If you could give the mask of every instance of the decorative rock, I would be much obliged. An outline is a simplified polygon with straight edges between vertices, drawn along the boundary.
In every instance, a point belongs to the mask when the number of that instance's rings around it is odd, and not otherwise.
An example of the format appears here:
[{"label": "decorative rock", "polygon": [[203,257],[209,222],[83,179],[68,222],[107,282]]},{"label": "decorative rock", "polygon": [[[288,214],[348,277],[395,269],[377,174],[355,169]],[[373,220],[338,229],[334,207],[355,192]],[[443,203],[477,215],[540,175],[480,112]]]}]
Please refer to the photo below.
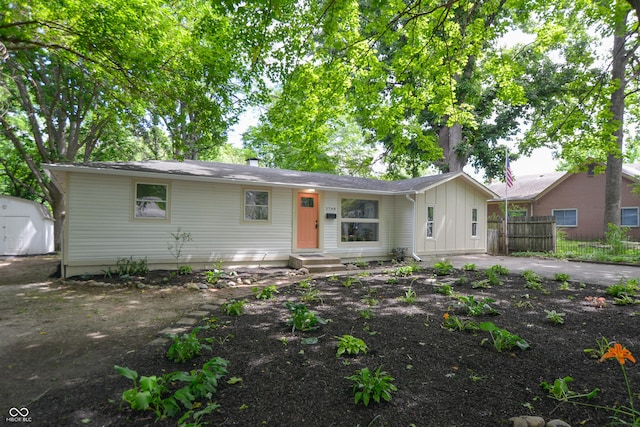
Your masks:
[{"label": "decorative rock", "polygon": [[511,424],[510,423],[511,427],[545,427],[545,421],[542,417],[526,416],[521,416],[519,417],[513,417],[508,420]]},{"label": "decorative rock", "polygon": [[253,282],[249,279],[244,279],[243,282],[244,285],[251,285],[252,283]]},{"label": "decorative rock", "polygon": [[520,417],[513,417],[508,419],[509,424],[510,422],[509,426],[512,427],[528,427],[528,423],[527,422],[524,418]]},{"label": "decorative rock", "polygon": [[208,289],[208,285],[203,283],[202,283],[198,285],[199,289]]},{"label": "decorative rock", "polygon": [[303,268],[298,269],[298,273],[302,275],[307,275],[309,274],[309,270],[308,269],[303,267]]},{"label": "decorative rock", "polygon": [[548,422],[547,421],[546,427],[571,427],[569,424],[563,421],[558,419],[555,419]]},{"label": "decorative rock", "polygon": [[529,427],[545,427],[545,423],[546,424],[544,419],[540,417],[530,416],[524,416],[520,418],[522,418],[526,421]]},{"label": "decorative rock", "polygon": [[200,289],[199,285],[194,283],[187,283],[186,286],[187,289],[198,290]]}]

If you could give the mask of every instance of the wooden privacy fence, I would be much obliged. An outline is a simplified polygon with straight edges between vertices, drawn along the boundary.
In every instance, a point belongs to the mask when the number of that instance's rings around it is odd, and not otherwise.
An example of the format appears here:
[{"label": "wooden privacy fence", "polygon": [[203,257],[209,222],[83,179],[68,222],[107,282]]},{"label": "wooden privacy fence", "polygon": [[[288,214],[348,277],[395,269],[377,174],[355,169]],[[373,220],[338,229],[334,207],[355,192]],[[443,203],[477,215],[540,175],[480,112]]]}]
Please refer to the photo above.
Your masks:
[{"label": "wooden privacy fence", "polygon": [[513,252],[555,252],[557,243],[555,217],[551,216],[545,216],[541,217],[515,218],[510,218],[508,222],[508,242],[506,242],[504,230],[504,220],[488,220],[488,242],[487,247],[488,253],[493,255],[506,254]]}]

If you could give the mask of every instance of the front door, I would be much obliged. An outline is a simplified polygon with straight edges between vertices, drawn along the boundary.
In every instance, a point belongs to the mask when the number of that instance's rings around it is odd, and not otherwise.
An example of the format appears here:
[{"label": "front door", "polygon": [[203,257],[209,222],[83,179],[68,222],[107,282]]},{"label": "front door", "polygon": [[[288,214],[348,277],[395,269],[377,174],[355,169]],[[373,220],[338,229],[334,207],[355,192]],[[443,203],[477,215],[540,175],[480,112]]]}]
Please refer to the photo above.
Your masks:
[{"label": "front door", "polygon": [[318,218],[318,193],[298,193],[297,204],[298,202],[297,248],[304,249],[318,248]]}]

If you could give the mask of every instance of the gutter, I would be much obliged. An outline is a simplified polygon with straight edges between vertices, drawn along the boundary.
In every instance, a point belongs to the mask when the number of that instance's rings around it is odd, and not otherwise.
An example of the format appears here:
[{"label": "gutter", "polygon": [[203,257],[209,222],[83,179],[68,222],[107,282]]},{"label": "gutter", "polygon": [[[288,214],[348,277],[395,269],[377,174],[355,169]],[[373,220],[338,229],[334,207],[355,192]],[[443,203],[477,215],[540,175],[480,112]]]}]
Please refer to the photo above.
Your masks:
[{"label": "gutter", "polygon": [[[416,210],[416,200],[410,197],[410,194],[405,194],[406,199],[412,202],[413,206],[413,210],[412,231],[412,253],[411,255],[413,259],[419,262],[421,262],[422,261],[420,257],[415,253],[415,239],[416,241],[415,232]],[[416,194],[418,193],[413,193]]]}]

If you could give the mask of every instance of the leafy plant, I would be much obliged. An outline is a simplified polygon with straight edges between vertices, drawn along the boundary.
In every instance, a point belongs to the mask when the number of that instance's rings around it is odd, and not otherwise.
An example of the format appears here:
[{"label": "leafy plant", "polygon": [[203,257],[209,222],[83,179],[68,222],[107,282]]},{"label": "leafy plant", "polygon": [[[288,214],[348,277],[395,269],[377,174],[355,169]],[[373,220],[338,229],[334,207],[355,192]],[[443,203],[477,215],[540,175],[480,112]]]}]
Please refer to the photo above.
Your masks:
[{"label": "leafy plant", "polygon": [[361,318],[366,320],[370,319],[374,316],[372,311],[370,311],[372,310],[368,308],[366,309],[358,311]]},{"label": "leafy plant", "polygon": [[142,259],[136,260],[132,257],[128,258],[119,258],[116,263],[117,272],[120,278],[125,277],[139,275],[143,275],[148,274],[149,270],[146,257]]},{"label": "leafy plant", "polygon": [[556,273],[554,276],[554,280],[561,282],[566,282],[570,280],[571,278],[569,274],[565,273]]},{"label": "leafy plant", "polygon": [[610,344],[607,338],[603,337],[596,340],[596,348],[589,348],[582,350],[592,358],[598,359],[602,358],[609,348]]},{"label": "leafy plant", "polygon": [[338,338],[338,343],[337,348],[336,357],[339,357],[346,353],[346,354],[351,355],[356,355],[361,353],[366,354],[368,350],[366,343],[362,340],[351,335],[346,334]]},{"label": "leafy plant", "polygon": [[343,281],[342,279],[341,283],[344,287],[349,288],[355,283],[361,283],[360,279],[358,277],[352,276],[347,276]]},{"label": "leafy plant", "polygon": [[577,393],[569,389],[568,383],[573,381],[573,378],[569,376],[564,377],[555,379],[553,383],[541,382],[540,386],[547,392],[550,397],[561,402],[567,402],[572,399],[583,398],[592,398],[596,396],[599,391],[598,387],[589,393]]},{"label": "leafy plant", "polygon": [[390,401],[392,392],[397,391],[397,387],[393,384],[394,378],[390,376],[387,372],[382,371],[380,367],[373,373],[366,367],[356,371],[354,375],[349,376],[345,378],[354,382],[353,386],[354,400],[357,405],[360,401],[367,407],[372,399],[378,404],[381,400]]},{"label": "leafy plant", "polygon": [[239,316],[243,314],[244,306],[247,302],[246,300],[230,300],[230,301],[222,305],[222,309],[227,315],[234,316]]},{"label": "leafy plant", "polygon": [[434,286],[434,292],[447,296],[450,296],[454,294],[454,289],[451,285],[447,284],[443,284],[443,285]]},{"label": "leafy plant", "polygon": [[252,288],[252,290],[254,294],[257,299],[267,300],[273,298],[275,293],[278,293],[277,286],[275,285],[271,285],[260,289],[257,287]]},{"label": "leafy plant", "polygon": [[439,276],[449,275],[453,272],[454,268],[453,266],[449,260],[444,260],[442,261],[436,262],[433,267],[434,269],[434,273]]},{"label": "leafy plant", "polygon": [[509,270],[501,265],[497,264],[490,267],[486,270],[487,274],[491,273],[496,274],[500,276],[504,276],[509,274]]},{"label": "leafy plant", "polygon": [[552,323],[556,325],[559,325],[564,324],[564,318],[566,314],[567,313],[559,312],[555,311],[557,310],[545,310],[546,315],[546,319],[548,319]]},{"label": "leafy plant", "polygon": [[442,326],[446,329],[453,331],[469,331],[471,332],[479,330],[479,324],[475,322],[469,320],[465,320],[458,317],[459,316],[451,315],[448,313],[444,313],[443,318],[443,324]]},{"label": "leafy plant", "polygon": [[287,322],[288,325],[292,326],[292,333],[296,330],[304,331],[315,330],[322,324],[327,322],[319,316],[309,310],[306,305],[299,303],[294,303],[288,300],[284,305],[291,312],[291,317]]},{"label": "leafy plant", "polygon": [[472,294],[468,296],[458,296],[457,298],[460,303],[466,308],[468,314],[472,316],[479,316],[485,314],[499,314],[499,312],[491,307],[489,303],[493,303],[496,300],[486,297],[481,300],[476,300]]},{"label": "leafy plant", "polygon": [[213,338],[207,338],[201,339],[196,336],[198,332],[203,329],[207,329],[207,327],[195,327],[190,333],[186,333],[181,336],[172,336],[173,342],[167,352],[167,357],[171,360],[177,363],[181,363],[190,360],[199,355],[203,349],[211,350],[211,346],[204,343],[211,343]]},{"label": "leafy plant", "polygon": [[631,279],[609,286],[605,289],[605,293],[615,298],[623,296],[623,295],[634,296],[637,294],[639,285],[637,279]]},{"label": "leafy plant", "polygon": [[193,270],[191,266],[189,265],[183,265],[179,267],[178,271],[180,275],[186,275],[192,273]]},{"label": "leafy plant", "polygon": [[[520,348],[522,351],[529,347],[528,343],[523,339],[517,335],[511,333],[505,329],[499,328],[492,322],[482,322],[479,326],[481,330],[489,332],[494,347],[498,352],[509,351],[516,347]],[[483,343],[487,340],[485,339]]]},{"label": "leafy plant", "polygon": [[357,267],[362,268],[366,268],[369,266],[369,262],[366,261],[361,258],[357,258],[355,264]]},{"label": "leafy plant", "polygon": [[463,265],[462,269],[465,271],[476,271],[477,269],[476,264],[472,263],[467,263]]},{"label": "leafy plant", "polygon": [[408,287],[410,288],[406,291],[404,295],[398,298],[400,300],[406,303],[410,304],[415,302],[417,297],[416,292],[411,288],[413,287]]},{"label": "leafy plant", "polygon": [[605,240],[608,246],[611,248],[612,254],[617,255],[624,253],[624,241],[629,240],[629,236],[630,227],[622,226],[618,226],[614,224],[610,223],[607,226],[607,230],[605,233]]},{"label": "leafy plant", "polygon": [[182,232],[181,228],[179,225],[177,229],[176,233],[172,232],[170,234],[173,240],[167,243],[168,250],[171,254],[176,260],[176,270],[179,270],[180,259],[182,255],[184,246],[186,243],[192,241],[191,233],[186,232]]},{"label": "leafy plant", "polygon": [[316,302],[318,301],[322,303],[323,301],[321,297],[320,296],[320,289],[308,288],[301,293],[300,300],[304,302]]},{"label": "leafy plant", "polygon": [[166,384],[165,378],[154,376],[142,376],[138,377],[138,373],[134,370],[116,365],[114,367],[119,374],[133,381],[133,387],[123,392],[121,399],[128,403],[131,409],[143,411],[152,410],[158,419],[164,416],[175,416],[181,410],[174,397],[163,397],[168,391]]},{"label": "leafy plant", "polygon": [[393,271],[393,275],[399,277],[406,277],[410,276],[414,273],[414,269],[413,266],[409,265],[405,265],[403,266],[398,267]]}]

